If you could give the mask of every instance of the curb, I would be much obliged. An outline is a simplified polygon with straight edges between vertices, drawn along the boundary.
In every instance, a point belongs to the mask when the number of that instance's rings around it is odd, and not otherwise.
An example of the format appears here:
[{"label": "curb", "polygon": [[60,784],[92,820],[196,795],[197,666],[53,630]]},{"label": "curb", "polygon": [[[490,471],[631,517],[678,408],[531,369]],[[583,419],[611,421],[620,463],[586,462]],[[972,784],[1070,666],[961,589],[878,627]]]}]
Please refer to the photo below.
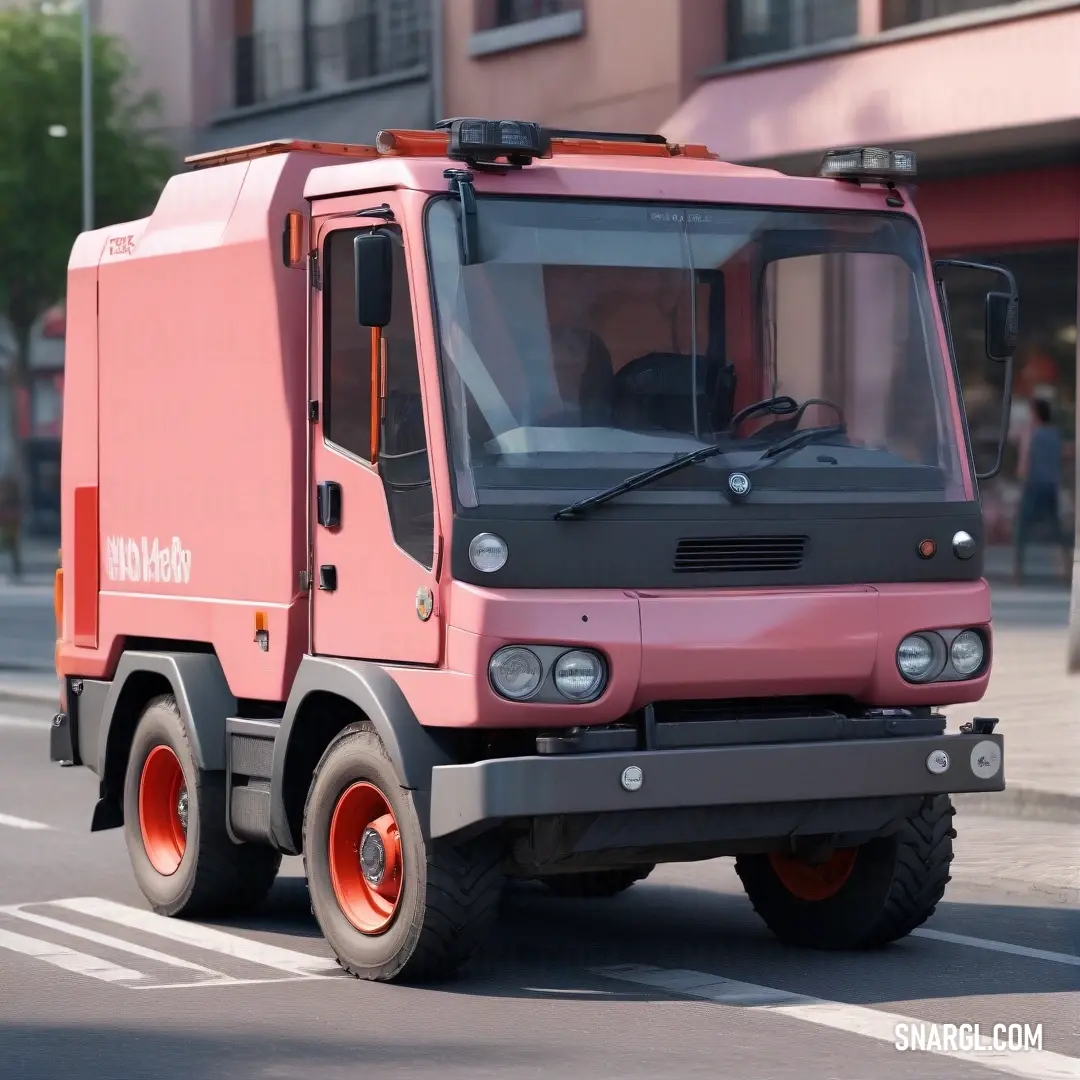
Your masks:
[{"label": "curb", "polygon": [[1004,817],[1048,821],[1066,824],[1080,824],[1080,793],[1070,793],[1045,789],[1006,781],[1006,789],[1001,792],[963,794],[953,795],[953,801],[957,810],[990,817]]},{"label": "curb", "polygon": [[33,686],[22,687],[15,685],[6,685],[0,684],[0,703],[47,704],[59,708],[59,690],[47,690]]}]

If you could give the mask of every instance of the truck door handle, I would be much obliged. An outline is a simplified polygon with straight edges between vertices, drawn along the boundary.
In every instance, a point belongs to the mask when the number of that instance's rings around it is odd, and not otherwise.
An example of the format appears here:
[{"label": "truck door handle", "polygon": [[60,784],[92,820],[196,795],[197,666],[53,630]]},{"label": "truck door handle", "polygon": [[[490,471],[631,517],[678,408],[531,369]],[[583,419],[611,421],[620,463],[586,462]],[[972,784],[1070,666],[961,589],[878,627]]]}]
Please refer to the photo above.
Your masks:
[{"label": "truck door handle", "polygon": [[334,528],[339,526],[341,522],[341,486],[337,482],[325,481],[318,484],[317,489],[317,516],[318,524],[327,528]]}]

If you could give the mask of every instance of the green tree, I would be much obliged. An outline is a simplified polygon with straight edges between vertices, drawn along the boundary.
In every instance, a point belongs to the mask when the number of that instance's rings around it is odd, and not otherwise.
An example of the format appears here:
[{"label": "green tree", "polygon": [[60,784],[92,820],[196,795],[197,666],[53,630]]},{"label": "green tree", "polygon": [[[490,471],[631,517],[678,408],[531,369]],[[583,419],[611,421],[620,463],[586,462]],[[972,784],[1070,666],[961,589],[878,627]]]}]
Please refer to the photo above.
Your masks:
[{"label": "green tree", "polygon": [[[78,11],[38,2],[24,7],[0,11],[0,318],[6,318],[15,340],[15,353],[8,380],[14,390],[26,385],[29,340],[36,318],[64,296],[67,264],[74,240],[82,229],[82,135],[81,112],[82,52],[81,17]],[[133,64],[118,39],[95,33],[92,43],[92,87],[94,122],[94,228],[146,215],[152,208],[173,164],[172,152],[152,131],[160,105],[156,95],[135,92]]]}]

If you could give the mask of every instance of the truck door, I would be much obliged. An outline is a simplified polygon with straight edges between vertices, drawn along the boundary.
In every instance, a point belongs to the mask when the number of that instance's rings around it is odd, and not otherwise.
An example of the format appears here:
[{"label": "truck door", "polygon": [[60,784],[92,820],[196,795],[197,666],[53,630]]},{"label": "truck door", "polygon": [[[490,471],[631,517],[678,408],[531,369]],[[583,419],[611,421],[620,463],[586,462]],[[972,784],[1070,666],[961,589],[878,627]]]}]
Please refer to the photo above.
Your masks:
[{"label": "truck door", "polygon": [[[398,224],[362,223],[339,216],[313,220],[320,279],[312,294],[312,399],[320,404],[312,433],[311,475],[313,567],[312,649],[317,654],[419,664],[437,664],[442,653],[439,620],[418,615],[418,596],[435,588],[436,524],[424,408],[419,373],[408,256]],[[391,234],[393,287],[392,321],[382,332],[382,380],[372,380],[373,332],[357,323],[354,282],[354,238],[374,228]],[[372,464],[372,430],[382,409],[385,414],[380,451],[389,460]],[[399,462],[409,463],[404,477]]]}]

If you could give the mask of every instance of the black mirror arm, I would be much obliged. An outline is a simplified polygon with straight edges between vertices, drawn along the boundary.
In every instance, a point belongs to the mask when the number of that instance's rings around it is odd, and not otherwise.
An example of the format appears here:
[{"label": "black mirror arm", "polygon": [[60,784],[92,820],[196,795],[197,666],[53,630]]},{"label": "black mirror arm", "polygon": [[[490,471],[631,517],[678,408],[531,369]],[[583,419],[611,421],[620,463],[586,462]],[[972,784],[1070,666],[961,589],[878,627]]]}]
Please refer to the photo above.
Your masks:
[{"label": "black mirror arm", "polygon": [[997,458],[994,467],[989,471],[982,473],[976,473],[976,479],[980,481],[991,479],[999,474],[1003,464],[1004,454],[1011,419],[1012,391],[1013,360],[1010,356],[1004,362],[1006,366],[1003,395],[1002,417],[998,440]]},{"label": "black mirror arm", "polygon": [[933,261],[933,269],[936,280],[941,281],[939,270],[946,267],[962,268],[991,273],[999,274],[1007,280],[1009,287],[1009,293],[1012,298],[1017,298],[1018,294],[1014,275],[1008,268],[1003,266],[955,259],[941,259]]},{"label": "black mirror arm", "polygon": [[449,182],[449,191],[458,196],[460,207],[459,227],[460,231],[462,265],[472,265],[480,261],[477,220],[477,207],[472,172],[464,169],[449,169],[444,172],[444,176]]}]

